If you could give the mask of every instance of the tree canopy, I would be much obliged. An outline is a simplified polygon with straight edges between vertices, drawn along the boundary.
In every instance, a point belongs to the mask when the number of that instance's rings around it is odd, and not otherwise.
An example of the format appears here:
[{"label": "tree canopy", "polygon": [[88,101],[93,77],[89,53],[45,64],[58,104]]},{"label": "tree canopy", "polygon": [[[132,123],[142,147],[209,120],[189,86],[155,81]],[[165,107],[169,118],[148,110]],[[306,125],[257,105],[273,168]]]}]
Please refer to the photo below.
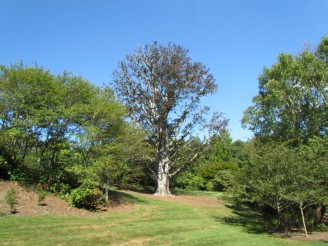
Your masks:
[{"label": "tree canopy", "polygon": [[[140,129],[125,121],[127,115],[125,107],[117,102],[112,91],[109,87],[99,88],[81,77],[75,76],[67,72],[59,75],[54,75],[41,67],[33,66],[25,66],[21,63],[8,67],[0,66],[0,178],[29,182],[43,185],[50,190],[60,192],[74,188],[88,179],[102,186],[115,184],[131,175],[132,167],[144,159],[151,158],[152,154],[148,151],[144,141],[145,135]],[[90,181],[86,182],[85,187],[89,187]]]},{"label": "tree canopy", "polygon": [[253,105],[246,109],[242,121],[244,126],[253,131],[257,137],[264,139],[269,137],[271,140],[280,141],[292,140],[296,144],[306,142],[311,138],[316,136],[321,137],[327,135],[327,85],[328,81],[327,50],[327,38],[323,38],[315,53],[306,49],[296,56],[289,54],[281,53],[278,58],[278,62],[273,64],[271,68],[264,68],[263,72],[259,77],[259,94],[253,98]]},{"label": "tree canopy", "polygon": [[247,108],[242,119],[243,124],[255,133],[255,138],[249,148],[250,157],[247,162],[241,165],[240,173],[236,177],[236,186],[239,190],[235,194],[241,193],[243,198],[261,208],[265,214],[271,209],[271,216],[278,219],[277,226],[288,230],[292,227],[302,225],[307,237],[307,225],[313,225],[321,222],[320,213],[315,214],[315,209],[324,210],[324,204],[327,199],[327,126],[328,112],[327,108],[328,68],[328,38],[324,37],[314,52],[305,50],[296,55],[282,53],[278,56],[278,61],[269,68],[264,68],[263,72],[259,77],[259,94],[253,98],[253,105]]}]

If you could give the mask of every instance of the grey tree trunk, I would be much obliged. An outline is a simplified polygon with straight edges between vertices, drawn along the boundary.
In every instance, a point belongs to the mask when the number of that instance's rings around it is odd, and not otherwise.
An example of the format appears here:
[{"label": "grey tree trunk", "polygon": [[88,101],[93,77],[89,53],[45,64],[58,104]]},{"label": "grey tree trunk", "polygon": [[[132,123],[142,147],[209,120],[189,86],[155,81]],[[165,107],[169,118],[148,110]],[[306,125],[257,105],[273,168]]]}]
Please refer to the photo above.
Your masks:
[{"label": "grey tree trunk", "polygon": [[170,190],[169,189],[169,177],[168,175],[163,173],[163,175],[162,176],[158,178],[157,183],[157,189],[155,195],[156,196],[170,196],[171,194]]},{"label": "grey tree trunk", "polygon": [[168,146],[164,146],[164,151],[159,155],[159,159],[157,177],[157,189],[155,195],[158,196],[171,196],[171,193],[169,189],[169,182],[170,176],[169,172],[170,168],[170,164],[168,150]]}]

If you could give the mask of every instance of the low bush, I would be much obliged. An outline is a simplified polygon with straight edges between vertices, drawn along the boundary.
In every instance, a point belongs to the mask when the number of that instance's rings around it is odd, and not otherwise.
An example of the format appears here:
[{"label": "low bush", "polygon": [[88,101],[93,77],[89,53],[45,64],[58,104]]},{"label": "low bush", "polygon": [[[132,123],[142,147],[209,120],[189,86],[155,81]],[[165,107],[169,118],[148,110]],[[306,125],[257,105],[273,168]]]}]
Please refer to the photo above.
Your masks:
[{"label": "low bush", "polygon": [[16,192],[14,188],[9,189],[6,195],[6,201],[9,206],[10,206],[11,212],[11,213],[15,213],[15,204],[17,204],[17,197]]},{"label": "low bush", "polygon": [[42,191],[38,193],[38,205],[39,205],[44,201],[47,194],[45,191]]},{"label": "low bush", "polygon": [[90,210],[96,210],[99,205],[103,205],[105,202],[105,200],[102,192],[95,183],[89,180],[84,180],[84,182],[77,188],[72,190],[70,194],[68,196],[68,200],[71,206],[79,208],[84,208]]}]

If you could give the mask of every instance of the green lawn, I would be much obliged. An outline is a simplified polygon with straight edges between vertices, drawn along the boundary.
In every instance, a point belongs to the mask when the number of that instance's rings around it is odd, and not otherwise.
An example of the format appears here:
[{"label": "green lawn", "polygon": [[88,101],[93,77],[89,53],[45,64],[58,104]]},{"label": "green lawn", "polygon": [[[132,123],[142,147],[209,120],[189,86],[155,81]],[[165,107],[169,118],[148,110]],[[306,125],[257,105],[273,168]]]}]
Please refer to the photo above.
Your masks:
[{"label": "green lawn", "polygon": [[198,207],[180,204],[170,201],[165,201],[133,195],[124,194],[124,197],[135,204],[134,210],[124,212],[119,212],[88,218],[57,216],[24,217],[20,216],[8,216],[0,217],[0,245],[234,245],[239,246],[256,245],[263,245],[267,246],[276,245],[327,245],[323,242],[300,242],[276,238],[261,231],[261,228],[256,228],[255,223],[259,218],[243,208],[229,208],[224,206],[216,207]]},{"label": "green lawn", "polygon": [[180,189],[174,189],[172,193],[176,195],[189,195],[206,196],[215,197],[220,198],[224,196],[224,192],[206,191],[192,191]]}]

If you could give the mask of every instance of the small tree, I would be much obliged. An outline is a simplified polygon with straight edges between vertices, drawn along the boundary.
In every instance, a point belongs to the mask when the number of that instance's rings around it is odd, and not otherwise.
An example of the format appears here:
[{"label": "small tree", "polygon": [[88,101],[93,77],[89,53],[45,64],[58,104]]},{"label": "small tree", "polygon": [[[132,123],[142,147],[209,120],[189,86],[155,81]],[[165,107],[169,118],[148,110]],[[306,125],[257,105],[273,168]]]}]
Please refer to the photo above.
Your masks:
[{"label": "small tree", "polygon": [[47,194],[45,191],[42,191],[38,193],[38,205],[42,205],[40,204],[44,201]]},{"label": "small tree", "polygon": [[139,47],[133,54],[127,55],[124,61],[120,61],[117,69],[113,74],[116,91],[129,110],[132,120],[142,125],[149,134],[148,142],[156,150],[156,160],[154,165],[149,165],[148,169],[157,184],[156,195],[170,195],[169,184],[170,178],[176,174],[186,165],[198,158],[203,149],[202,146],[192,149],[186,156],[185,152],[181,159],[181,151],[195,139],[190,137],[194,129],[214,128],[224,126],[223,122],[219,120],[219,115],[215,115],[210,123],[205,116],[209,111],[208,107],[200,107],[200,99],[215,92],[217,87],[213,75],[209,73],[209,69],[199,62],[194,62],[187,56],[188,51],[181,46],[169,43],[166,47],[155,42],[151,44]]},{"label": "small tree", "polygon": [[6,201],[9,206],[10,206],[11,212],[11,213],[15,213],[15,204],[17,204],[17,197],[16,192],[14,188],[12,188],[7,192],[6,197]]},{"label": "small tree", "polygon": [[291,226],[295,226],[289,217],[294,213],[296,207],[299,211],[305,233],[307,237],[307,223],[305,217],[306,209],[321,203],[328,194],[326,187],[328,178],[327,147],[325,141],[321,139],[315,139],[310,141],[310,145],[303,145],[298,148],[291,148],[286,144],[274,144],[266,145],[256,150],[256,156],[253,163],[243,166],[239,175],[236,180],[239,187],[239,199],[257,204],[261,207],[269,207],[275,211],[278,221],[278,227],[288,230]]},{"label": "small tree", "polygon": [[312,139],[309,145],[304,145],[298,148],[298,153],[294,155],[295,158],[293,163],[289,167],[290,173],[291,174],[290,190],[286,195],[286,200],[298,207],[302,220],[305,235],[308,237],[308,232],[306,224],[305,213],[305,209],[314,205],[318,205],[323,201],[324,197],[328,197],[327,185],[328,175],[327,149],[328,149],[327,143],[321,139]]}]

